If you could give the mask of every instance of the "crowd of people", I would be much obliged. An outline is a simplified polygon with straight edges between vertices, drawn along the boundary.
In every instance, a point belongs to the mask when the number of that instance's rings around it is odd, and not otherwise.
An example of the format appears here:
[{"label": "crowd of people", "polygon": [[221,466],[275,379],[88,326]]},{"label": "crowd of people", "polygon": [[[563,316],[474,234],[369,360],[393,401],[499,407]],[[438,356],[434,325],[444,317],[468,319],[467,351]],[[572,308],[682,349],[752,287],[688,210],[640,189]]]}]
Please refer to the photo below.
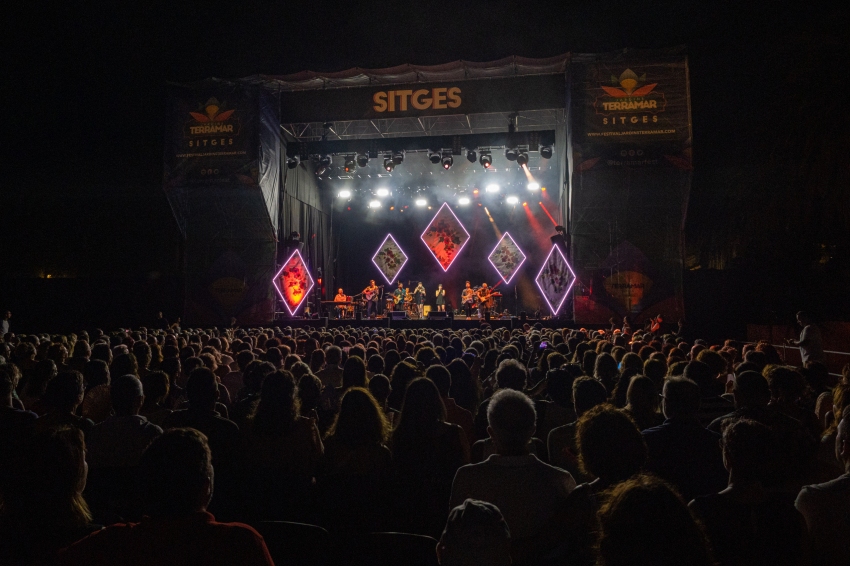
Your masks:
[{"label": "crowd of people", "polygon": [[[434,537],[436,557],[442,565],[564,564],[569,565],[850,564],[850,368],[834,380],[823,363],[809,356],[803,368],[789,367],[770,344],[688,342],[680,335],[646,331],[546,329],[536,325],[510,330],[483,325],[473,330],[358,328],[146,329],[54,335],[0,335],[0,564],[272,564],[272,555],[255,527],[265,521],[290,521],[321,526],[346,545],[374,531],[412,533]],[[342,554],[338,563],[356,563],[356,556]]]}]

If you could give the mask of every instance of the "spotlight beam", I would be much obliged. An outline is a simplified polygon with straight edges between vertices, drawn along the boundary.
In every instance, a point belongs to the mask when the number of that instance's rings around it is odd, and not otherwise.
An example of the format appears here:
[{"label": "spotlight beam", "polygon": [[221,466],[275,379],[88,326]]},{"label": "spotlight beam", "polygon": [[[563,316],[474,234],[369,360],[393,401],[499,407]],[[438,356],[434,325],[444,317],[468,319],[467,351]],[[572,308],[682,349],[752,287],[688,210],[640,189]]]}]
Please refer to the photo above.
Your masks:
[{"label": "spotlight beam", "polygon": [[545,206],[542,202],[537,203],[539,204],[548,218],[549,218],[553,225],[557,226],[558,224]]}]

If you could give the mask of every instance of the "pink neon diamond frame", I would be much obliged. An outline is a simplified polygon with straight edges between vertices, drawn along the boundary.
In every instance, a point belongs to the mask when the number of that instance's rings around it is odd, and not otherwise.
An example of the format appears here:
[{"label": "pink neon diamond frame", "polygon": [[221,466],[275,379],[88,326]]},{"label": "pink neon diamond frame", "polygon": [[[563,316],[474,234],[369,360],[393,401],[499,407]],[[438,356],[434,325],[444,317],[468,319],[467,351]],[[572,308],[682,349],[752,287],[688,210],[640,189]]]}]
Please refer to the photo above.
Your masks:
[{"label": "pink neon diamond frame", "polygon": [[[420,238],[435,258],[445,273],[461,252],[471,237],[468,232],[447,203],[444,202],[422,234]],[[424,237],[431,231],[436,221],[442,221],[449,222],[445,217],[444,209],[448,211],[453,219],[463,232],[463,237],[461,242],[454,242],[454,237],[461,236],[453,231],[452,234],[436,232],[435,233],[431,243]],[[459,246],[455,251],[454,246]],[[446,225],[445,228],[451,228]]]},{"label": "pink neon diamond frame", "polygon": [[[536,283],[548,305],[553,315],[557,315],[564,303],[576,281],[575,273],[561,250],[557,245],[553,245],[540,271],[535,279]],[[553,307],[553,302],[559,299],[557,307]]]},{"label": "pink neon diamond frame", "polygon": [[[372,258],[372,262],[378,269],[389,285],[392,285],[409,258],[408,257],[391,234],[387,234],[384,240]],[[396,259],[397,254],[404,258],[400,265],[394,269],[392,278],[388,277],[387,269],[381,267],[380,263],[387,265]],[[390,246],[387,243],[389,239],[392,243]]]},{"label": "pink neon diamond frame", "polygon": [[291,316],[293,316],[305,301],[314,286],[314,282],[299,251],[296,249],[274,277],[273,284]]},{"label": "pink neon diamond frame", "polygon": [[[518,272],[527,257],[522,251],[509,233],[505,232],[489,256],[488,260],[500,276],[505,284],[509,284]],[[506,238],[510,241],[510,246],[518,252],[522,259],[513,268],[502,270],[493,259],[496,255],[498,262],[500,254],[504,258],[506,254],[511,254],[512,250],[508,249],[508,245],[502,246]],[[506,280],[505,276],[505,271],[509,276]],[[513,259],[509,255],[507,259]]]}]

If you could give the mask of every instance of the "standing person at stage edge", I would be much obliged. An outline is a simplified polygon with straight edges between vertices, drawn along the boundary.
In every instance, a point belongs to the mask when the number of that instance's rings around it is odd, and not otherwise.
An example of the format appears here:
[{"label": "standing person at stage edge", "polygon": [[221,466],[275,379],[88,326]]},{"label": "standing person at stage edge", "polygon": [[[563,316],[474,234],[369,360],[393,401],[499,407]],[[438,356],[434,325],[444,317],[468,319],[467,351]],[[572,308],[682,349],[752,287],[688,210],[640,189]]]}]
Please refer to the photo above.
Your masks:
[{"label": "standing person at stage edge", "polygon": [[424,315],[424,308],[426,293],[426,291],[421,281],[417,285],[413,292],[414,300],[419,318],[422,318]]},{"label": "standing person at stage edge", "polygon": [[378,286],[375,285],[375,280],[370,280],[369,286],[364,289],[362,293],[366,302],[366,311],[367,317],[371,317],[373,315],[377,315],[378,293]]},{"label": "standing person at stage edge", "polygon": [[445,290],[442,284],[439,284],[435,294],[436,296],[436,304],[438,312],[445,312]]}]

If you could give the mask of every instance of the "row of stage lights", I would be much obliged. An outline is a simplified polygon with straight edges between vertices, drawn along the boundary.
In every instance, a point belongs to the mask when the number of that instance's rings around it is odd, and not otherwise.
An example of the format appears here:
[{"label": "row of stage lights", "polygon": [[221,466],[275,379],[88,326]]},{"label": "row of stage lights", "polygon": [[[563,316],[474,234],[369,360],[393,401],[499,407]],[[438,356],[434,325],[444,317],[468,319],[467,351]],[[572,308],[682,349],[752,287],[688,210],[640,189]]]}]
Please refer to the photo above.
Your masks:
[{"label": "row of stage lights", "polygon": [[[485,193],[495,194],[500,192],[501,188],[498,184],[491,184],[486,186]],[[505,198],[505,202],[510,205],[517,205],[520,201],[519,197],[514,195],[510,195]],[[388,197],[390,193],[389,189],[383,188],[378,188],[375,193],[377,197],[382,198]],[[346,189],[339,191],[338,196],[341,199],[348,199],[352,197],[352,191]],[[374,199],[368,203],[368,207],[372,209],[381,208],[382,204],[380,200]],[[470,197],[460,197],[456,203],[461,206],[468,206],[471,202]],[[417,198],[413,203],[418,207],[424,207],[428,206],[428,201],[424,198]],[[527,184],[527,189],[533,192],[541,189],[539,183],[535,182],[531,182]],[[478,189],[474,189],[473,193],[478,195]]]},{"label": "row of stage lights", "polygon": [[[369,161],[369,156],[364,153],[345,155],[344,171],[351,174],[357,166],[363,168],[367,166]],[[453,156],[451,151],[429,151],[429,160],[435,165],[440,164],[446,171],[453,166]],[[504,155],[508,161],[516,162],[520,167],[528,166],[529,158],[527,150],[516,148],[507,148]],[[383,155],[383,167],[388,172],[392,172],[395,167],[403,163],[406,153],[402,150]],[[488,170],[492,165],[492,153],[488,151],[482,151],[479,156],[475,150],[467,150],[466,159],[471,163],[478,161],[481,166]],[[324,175],[333,164],[333,155],[326,154],[312,158],[316,163],[315,174],[319,176]],[[549,159],[553,156],[553,151],[551,146],[542,146],[539,151],[542,158]],[[293,169],[299,165],[301,159],[297,156],[287,158],[287,165],[289,169]]]}]

